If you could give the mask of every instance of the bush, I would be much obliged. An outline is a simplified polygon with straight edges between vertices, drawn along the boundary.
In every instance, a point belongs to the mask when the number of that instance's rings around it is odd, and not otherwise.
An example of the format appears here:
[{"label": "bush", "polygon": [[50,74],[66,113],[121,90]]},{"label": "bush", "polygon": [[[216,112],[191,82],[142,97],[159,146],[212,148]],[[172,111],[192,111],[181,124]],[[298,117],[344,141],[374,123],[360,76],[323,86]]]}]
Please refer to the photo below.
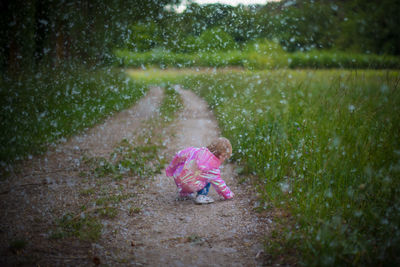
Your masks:
[{"label": "bush", "polygon": [[244,66],[246,59],[246,55],[236,50],[225,52],[201,52],[196,54],[176,53],[171,52],[167,53],[162,50],[153,50],[149,52],[141,53],[137,53],[124,50],[116,50],[115,53],[119,66],[132,67],[139,67],[156,66],[160,68],[173,67],[179,67],[177,68],[198,66],[201,67],[213,67],[236,66]]},{"label": "bush", "polygon": [[290,68],[343,68],[366,69],[395,69],[400,68],[400,58],[393,56],[385,56],[349,53],[329,51],[313,51],[309,52],[296,52],[288,55],[289,65]]},{"label": "bush", "polygon": [[[321,68],[370,69],[395,69],[400,68],[400,58],[393,56],[384,56],[369,54],[358,54],[342,52],[318,50],[314,50],[309,52],[299,52],[291,53],[285,52],[277,42],[265,40],[257,40],[244,45],[243,50],[235,49],[228,49],[235,47],[230,44],[230,40],[219,44],[218,38],[214,38],[218,32],[222,37],[224,33],[210,30],[200,37],[203,41],[198,40],[193,37],[188,38],[181,47],[185,51],[192,51],[189,53],[178,53],[164,50],[160,48],[145,52],[132,52],[128,50],[117,50],[114,52],[116,56],[116,60],[120,66],[134,67],[155,66],[162,68],[171,67],[215,67],[238,66],[257,70],[284,68]],[[222,49],[222,44],[226,45],[226,49]],[[221,37],[221,41],[226,39]]]},{"label": "bush", "polygon": [[197,40],[197,45],[200,51],[206,52],[211,51],[226,50],[230,50],[235,48],[235,42],[231,36],[220,28],[213,28],[203,32]]},{"label": "bush", "polygon": [[159,29],[155,23],[147,23],[145,24],[141,23],[137,23],[137,24],[130,26],[129,33],[130,31],[130,35],[126,41],[126,45],[128,49],[138,51],[147,51],[152,49],[161,44],[161,40],[159,38]]}]

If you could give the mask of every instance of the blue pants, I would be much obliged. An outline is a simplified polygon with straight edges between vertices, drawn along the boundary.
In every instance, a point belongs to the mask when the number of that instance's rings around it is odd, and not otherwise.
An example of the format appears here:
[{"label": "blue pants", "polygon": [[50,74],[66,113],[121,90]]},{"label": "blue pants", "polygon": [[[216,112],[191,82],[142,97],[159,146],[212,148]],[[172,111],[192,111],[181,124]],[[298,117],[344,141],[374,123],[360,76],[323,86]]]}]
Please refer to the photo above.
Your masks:
[{"label": "blue pants", "polygon": [[207,183],[205,187],[199,191],[198,190],[197,195],[208,195],[210,186],[212,184],[208,183]]}]

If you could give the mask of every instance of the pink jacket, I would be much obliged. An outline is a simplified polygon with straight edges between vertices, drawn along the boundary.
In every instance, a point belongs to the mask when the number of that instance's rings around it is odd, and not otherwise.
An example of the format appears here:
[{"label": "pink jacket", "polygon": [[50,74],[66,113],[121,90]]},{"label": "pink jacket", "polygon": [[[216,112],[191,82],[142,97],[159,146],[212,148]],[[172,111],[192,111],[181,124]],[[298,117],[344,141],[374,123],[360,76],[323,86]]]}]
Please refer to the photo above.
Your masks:
[{"label": "pink jacket", "polygon": [[228,187],[225,182],[221,179],[219,166],[221,165],[221,161],[205,147],[200,148],[190,147],[178,152],[170,164],[166,169],[166,176],[173,176],[176,184],[181,195],[186,195],[203,189],[207,183],[211,183],[214,187],[218,194],[222,196],[226,199],[231,199],[234,195],[232,191]]}]

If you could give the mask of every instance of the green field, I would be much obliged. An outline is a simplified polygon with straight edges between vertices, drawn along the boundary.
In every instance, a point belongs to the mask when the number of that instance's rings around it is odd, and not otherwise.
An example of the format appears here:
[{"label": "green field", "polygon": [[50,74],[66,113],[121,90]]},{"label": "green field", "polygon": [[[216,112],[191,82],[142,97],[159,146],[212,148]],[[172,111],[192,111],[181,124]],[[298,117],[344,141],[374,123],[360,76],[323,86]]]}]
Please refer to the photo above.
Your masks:
[{"label": "green field", "polygon": [[[332,266],[345,265],[391,265],[400,260],[400,136],[400,96],[399,87],[400,73],[396,71],[292,70],[253,72],[248,71],[198,72],[189,71],[180,77],[169,73],[152,71],[151,78],[159,82],[179,82],[206,99],[216,115],[224,136],[231,140],[234,148],[233,160],[240,166],[243,181],[248,178],[255,186],[259,194],[258,210],[283,211],[286,216],[276,217],[280,221],[272,234],[267,237],[266,246],[267,253],[276,256],[295,253],[303,264]],[[132,75],[139,79],[147,77],[143,71],[132,71]]]}]

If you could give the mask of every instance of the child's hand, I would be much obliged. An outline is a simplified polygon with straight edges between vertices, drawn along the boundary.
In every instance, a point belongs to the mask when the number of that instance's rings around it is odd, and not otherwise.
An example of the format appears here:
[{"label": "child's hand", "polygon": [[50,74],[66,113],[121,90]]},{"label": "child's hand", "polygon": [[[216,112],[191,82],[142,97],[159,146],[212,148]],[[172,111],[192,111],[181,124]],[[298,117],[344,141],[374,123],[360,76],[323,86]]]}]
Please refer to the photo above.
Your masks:
[{"label": "child's hand", "polygon": [[232,199],[234,197],[234,193],[232,192],[229,193],[229,194],[225,196],[225,199],[228,200]]}]

